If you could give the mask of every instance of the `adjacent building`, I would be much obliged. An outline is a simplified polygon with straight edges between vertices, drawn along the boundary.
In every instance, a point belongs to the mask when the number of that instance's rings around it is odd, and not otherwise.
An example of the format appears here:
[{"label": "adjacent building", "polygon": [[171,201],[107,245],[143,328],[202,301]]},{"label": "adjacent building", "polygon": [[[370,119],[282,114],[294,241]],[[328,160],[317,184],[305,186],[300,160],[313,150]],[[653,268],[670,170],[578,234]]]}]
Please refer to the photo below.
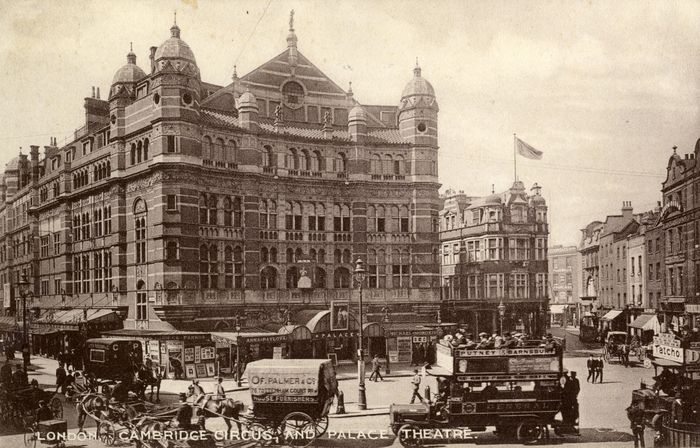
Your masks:
[{"label": "adjacent building", "polygon": [[675,146],[667,165],[667,176],[662,185],[663,204],[660,215],[660,225],[664,240],[665,290],[659,303],[661,313],[667,326],[672,324],[676,330],[685,325],[695,328],[700,327],[700,169],[696,160],[700,153],[700,139],[693,152],[682,157],[677,154]]},{"label": "adjacent building", "polygon": [[[34,146],[7,164],[0,185],[0,278],[6,314],[15,315],[20,308],[16,285],[25,273],[33,285],[32,332],[42,351],[77,346],[84,337],[124,325],[126,335],[144,336],[155,332],[261,330],[293,334],[307,341],[310,357],[334,353],[338,359],[353,358],[357,332],[358,292],[353,279],[357,259],[363,259],[367,275],[364,292],[366,335],[377,340],[408,336],[439,320],[440,295],[439,282],[438,105],[434,90],[417,65],[396,90],[397,105],[364,104],[334,82],[300,52],[296,33],[291,22],[285,49],[260,67],[222,86],[203,80],[195,55],[176,24],[163,44],[152,49],[143,69],[132,51],[115,74],[105,100],[97,89],[84,101],[85,121],[66,145]],[[351,314],[348,325],[329,322],[332,305]],[[519,191],[521,222],[529,222],[527,197]],[[386,351],[381,342],[373,351]],[[497,287],[505,287],[502,274]]]},{"label": "adjacent building", "polygon": [[558,245],[549,247],[548,254],[548,264],[549,278],[551,285],[551,294],[549,306],[550,320],[550,325],[569,326],[577,326],[580,318],[581,276],[581,255],[576,246],[567,246]]},{"label": "adjacent building", "polygon": [[545,329],[549,297],[547,255],[548,240],[547,205],[540,188],[536,183],[528,193],[522,181],[516,181],[507,191],[482,197],[468,196],[462,192],[447,191],[443,197],[444,203],[440,218],[441,273],[443,292],[443,308],[450,318],[476,332],[510,331],[522,331],[535,335],[541,334]]}]

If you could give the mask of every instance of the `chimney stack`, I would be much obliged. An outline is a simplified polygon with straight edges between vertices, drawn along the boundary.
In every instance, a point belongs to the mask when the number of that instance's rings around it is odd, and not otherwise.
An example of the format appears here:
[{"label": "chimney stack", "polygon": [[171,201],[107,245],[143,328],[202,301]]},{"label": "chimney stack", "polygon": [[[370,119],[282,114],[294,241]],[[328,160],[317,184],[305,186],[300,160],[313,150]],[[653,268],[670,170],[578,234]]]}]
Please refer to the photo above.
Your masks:
[{"label": "chimney stack", "polygon": [[151,74],[155,72],[155,54],[157,50],[157,47],[153,46],[151,47],[150,48],[150,55],[149,55],[151,70]]},{"label": "chimney stack", "polygon": [[91,98],[95,98],[95,86],[92,86],[92,89]]},{"label": "chimney stack", "polygon": [[100,99],[100,89],[98,86],[96,89],[96,98],[99,99]]},{"label": "chimney stack", "polygon": [[628,219],[632,219],[633,217],[633,209],[631,201],[623,201],[623,205],[621,211],[624,218]]}]

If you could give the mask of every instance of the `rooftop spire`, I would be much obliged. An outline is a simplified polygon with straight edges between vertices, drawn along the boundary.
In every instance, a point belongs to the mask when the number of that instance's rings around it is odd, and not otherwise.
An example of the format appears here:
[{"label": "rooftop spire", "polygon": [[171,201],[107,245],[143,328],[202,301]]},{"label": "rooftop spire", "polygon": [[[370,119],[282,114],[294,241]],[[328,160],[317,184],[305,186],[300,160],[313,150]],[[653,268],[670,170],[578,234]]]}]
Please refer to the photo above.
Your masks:
[{"label": "rooftop spire", "polygon": [[127,62],[130,64],[135,64],[136,62],[136,56],[134,52],[133,51],[133,42],[130,42],[130,50],[128,54],[127,55]]},{"label": "rooftop spire", "polygon": [[292,49],[296,50],[297,41],[297,37],[294,30],[294,10],[290,10],[289,27],[289,33],[287,37],[287,40],[288,46],[291,50]]},{"label": "rooftop spire", "polygon": [[414,70],[413,70],[415,78],[416,77],[420,77],[421,75],[421,68],[418,61],[418,57],[416,57],[416,62]]},{"label": "rooftop spire", "polygon": [[177,13],[178,12],[174,11],[174,23],[172,27],[170,28],[171,34],[172,37],[176,38],[180,38],[180,29],[177,25]]},{"label": "rooftop spire", "polygon": [[237,81],[238,80],[237,67],[238,66],[234,65],[233,70],[232,79],[233,81]]},{"label": "rooftop spire", "polygon": [[293,8],[290,12],[289,25],[289,31],[294,31],[294,12]]}]

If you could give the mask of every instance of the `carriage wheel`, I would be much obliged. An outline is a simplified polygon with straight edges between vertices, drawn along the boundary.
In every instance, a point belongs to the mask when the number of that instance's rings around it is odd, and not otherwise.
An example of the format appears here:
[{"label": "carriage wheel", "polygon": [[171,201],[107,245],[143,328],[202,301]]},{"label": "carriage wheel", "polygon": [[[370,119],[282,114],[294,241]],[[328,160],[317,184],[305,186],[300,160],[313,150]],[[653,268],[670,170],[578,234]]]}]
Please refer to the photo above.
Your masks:
[{"label": "carriage wheel", "polygon": [[116,438],[116,431],[113,424],[108,421],[102,421],[98,424],[97,431],[98,437],[101,442],[107,446],[111,446],[115,444]]},{"label": "carriage wheel", "polygon": [[300,412],[293,412],[286,415],[280,427],[282,439],[286,445],[298,447],[305,447],[311,444],[316,437],[315,426],[312,419],[308,414]]},{"label": "carriage wheel", "polygon": [[329,424],[329,417],[326,415],[315,421],[313,423],[316,438],[322,437],[326,432],[328,428]]},{"label": "carriage wheel", "polygon": [[542,425],[536,421],[532,420],[527,420],[520,423],[517,428],[516,436],[518,441],[525,443],[529,443],[534,442],[540,439],[544,434],[544,429]]},{"label": "carriage wheel", "polygon": [[63,418],[63,405],[61,401],[58,397],[54,397],[49,401],[49,406],[52,411],[54,418],[59,420]]},{"label": "carriage wheel", "polygon": [[24,436],[24,446],[27,448],[35,448],[37,443],[37,438],[38,440],[37,434],[33,429],[32,427],[29,427],[25,429]]},{"label": "carriage wheel", "polygon": [[278,443],[277,436],[277,428],[271,426],[267,426],[260,422],[251,422],[246,425],[246,430],[250,433],[250,437],[254,440],[256,446],[270,446]]},{"label": "carriage wheel", "polygon": [[398,432],[398,436],[400,444],[404,447],[409,448],[417,447],[422,446],[423,442],[421,438],[414,436],[414,432],[420,429],[414,425],[406,424],[401,426]]}]

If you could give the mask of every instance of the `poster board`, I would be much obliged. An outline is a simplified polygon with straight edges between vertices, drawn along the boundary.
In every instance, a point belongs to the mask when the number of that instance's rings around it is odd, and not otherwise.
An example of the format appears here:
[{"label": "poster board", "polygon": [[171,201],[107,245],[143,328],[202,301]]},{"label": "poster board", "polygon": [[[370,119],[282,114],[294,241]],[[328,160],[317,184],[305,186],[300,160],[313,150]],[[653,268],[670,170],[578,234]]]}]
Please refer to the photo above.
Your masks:
[{"label": "poster board", "polygon": [[411,362],[412,346],[412,336],[397,336],[397,341],[398,361],[395,362]]},{"label": "poster board", "polygon": [[197,378],[203,378],[208,376],[207,373],[207,368],[205,364],[203,363],[196,363],[195,365]]},{"label": "poster board", "polygon": [[184,350],[184,359],[185,363],[192,363],[195,361],[194,348],[195,347],[186,347]]},{"label": "poster board", "polygon": [[197,364],[201,362],[201,346],[195,346],[194,349],[194,360],[195,364]]},{"label": "poster board", "polygon": [[205,364],[206,366],[207,376],[212,377],[216,375],[215,364],[210,362]]},{"label": "poster board", "polygon": [[346,302],[331,302],[330,329],[332,331],[337,331],[348,330],[349,326],[349,304]]},{"label": "poster board", "polygon": [[204,346],[206,347],[201,347],[201,359],[204,360],[211,360],[215,359],[215,354],[216,350],[214,346]]},{"label": "poster board", "polygon": [[185,367],[185,373],[187,378],[196,378],[196,374],[195,365],[193,364],[186,364]]},{"label": "poster board", "polygon": [[282,359],[282,347],[280,346],[277,346],[273,347],[273,359]]}]

